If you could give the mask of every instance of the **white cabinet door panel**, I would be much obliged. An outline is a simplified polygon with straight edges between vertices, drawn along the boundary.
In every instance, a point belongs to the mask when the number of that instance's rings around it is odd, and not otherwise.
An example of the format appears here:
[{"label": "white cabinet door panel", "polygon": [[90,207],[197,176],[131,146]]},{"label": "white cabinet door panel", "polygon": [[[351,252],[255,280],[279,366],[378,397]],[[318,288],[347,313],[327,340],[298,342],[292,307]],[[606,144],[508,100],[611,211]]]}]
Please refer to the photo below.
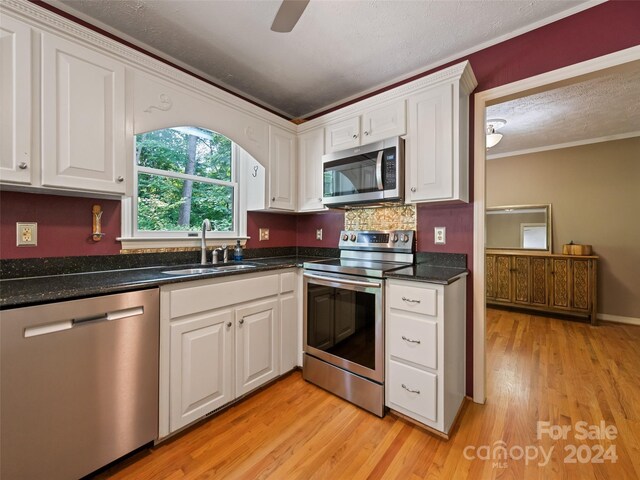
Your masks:
[{"label": "white cabinet door panel", "polygon": [[325,152],[328,153],[350,148],[360,146],[360,117],[358,116],[329,125],[325,129]]},{"label": "white cabinet door panel", "polygon": [[438,331],[437,322],[430,319],[411,317],[394,312],[387,317],[389,354],[394,357],[412,362],[434,370],[438,369],[438,361],[437,363],[438,351],[437,347],[438,341],[437,335]]},{"label": "white cabinet door panel", "polygon": [[407,140],[406,161],[408,174],[406,184],[407,200],[411,202],[420,201],[449,199],[453,197],[454,148],[453,143],[453,84],[447,84],[410,97],[408,101],[409,109],[409,124]]},{"label": "white cabinet door panel", "polygon": [[32,109],[31,44],[31,30],[29,26],[2,13],[0,17],[0,181],[5,182],[27,184],[32,183],[32,176],[33,168],[31,154]]},{"label": "white cabinet door panel", "polygon": [[389,399],[392,408],[398,406],[400,411],[407,411],[418,415],[434,422],[438,421],[437,414],[437,375],[403,364],[390,360],[388,376]]},{"label": "white cabinet door panel", "polygon": [[299,186],[298,193],[299,202],[298,211],[314,211],[325,209],[322,203],[323,189],[323,178],[322,157],[324,153],[324,128],[319,128],[298,136],[298,143]]},{"label": "white cabinet door panel", "polygon": [[276,127],[270,126],[270,147],[269,180],[270,189],[269,196],[269,208],[295,211],[295,191],[296,187],[295,166],[295,135]]},{"label": "white cabinet door panel", "polygon": [[46,186],[111,193],[125,193],[125,125],[124,66],[111,58],[84,47],[49,34],[42,33],[42,72],[44,80],[42,86],[42,184]]},{"label": "white cabinet door panel", "polygon": [[232,323],[233,317],[231,309],[212,313],[198,314],[170,325],[171,344],[170,361],[170,431],[174,431],[184,426],[223,405],[233,399],[232,376],[233,354],[233,327]]},{"label": "white cabinet door panel", "polygon": [[376,142],[388,138],[402,135],[406,133],[406,122],[405,101],[401,100],[388,104],[379,107],[366,112],[362,115],[363,121],[361,143],[364,144]]},{"label": "white cabinet door panel", "polygon": [[278,321],[279,317],[278,300],[274,299],[241,307],[236,310],[236,397],[243,395],[276,377],[279,373],[279,334]]}]

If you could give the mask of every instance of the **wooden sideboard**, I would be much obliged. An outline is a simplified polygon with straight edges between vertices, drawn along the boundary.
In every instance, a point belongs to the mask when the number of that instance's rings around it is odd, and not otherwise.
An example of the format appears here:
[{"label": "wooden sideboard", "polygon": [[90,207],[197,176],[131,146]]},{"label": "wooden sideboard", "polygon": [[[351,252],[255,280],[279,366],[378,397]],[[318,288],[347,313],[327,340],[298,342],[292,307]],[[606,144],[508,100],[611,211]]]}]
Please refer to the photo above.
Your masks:
[{"label": "wooden sideboard", "polygon": [[509,306],[563,314],[582,316],[590,318],[591,324],[596,325],[597,303],[597,256],[575,256],[567,255],[524,253],[494,250],[486,250],[486,304]]}]

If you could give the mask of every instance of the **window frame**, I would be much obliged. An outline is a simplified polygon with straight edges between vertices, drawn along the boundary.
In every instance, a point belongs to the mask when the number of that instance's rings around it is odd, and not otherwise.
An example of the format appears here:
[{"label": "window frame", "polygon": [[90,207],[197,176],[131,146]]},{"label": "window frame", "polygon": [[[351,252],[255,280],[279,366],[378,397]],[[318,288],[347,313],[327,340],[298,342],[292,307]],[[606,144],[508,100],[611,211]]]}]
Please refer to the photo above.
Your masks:
[{"label": "window frame", "polygon": [[[155,175],[229,187],[233,188],[233,231],[206,231],[205,236],[208,245],[219,245],[226,240],[246,240],[246,207],[243,197],[240,193],[241,187],[239,180],[239,147],[233,140],[228,137],[231,142],[231,181],[220,180],[204,177],[148,167],[139,166],[135,160],[136,134],[134,134],[132,145],[132,185],[131,196],[122,199],[122,237],[118,238],[122,243],[122,250],[145,248],[168,248],[200,246],[201,231],[172,231],[168,230],[158,231],[138,230],[138,179],[140,173]],[[175,127],[165,127],[169,129]]]}]

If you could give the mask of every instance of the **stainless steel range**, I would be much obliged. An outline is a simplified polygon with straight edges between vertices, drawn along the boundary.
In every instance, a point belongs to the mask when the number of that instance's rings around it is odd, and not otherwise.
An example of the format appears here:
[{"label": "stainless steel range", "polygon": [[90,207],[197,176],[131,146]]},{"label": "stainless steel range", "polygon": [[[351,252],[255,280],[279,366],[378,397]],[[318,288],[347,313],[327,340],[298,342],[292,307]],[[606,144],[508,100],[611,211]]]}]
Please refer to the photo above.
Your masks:
[{"label": "stainless steel range", "polygon": [[340,259],[304,263],[304,349],[303,378],[381,417],[384,413],[384,279],[386,272],[405,267],[414,262],[415,242],[415,232],[406,230],[392,231],[342,231],[339,239]]}]

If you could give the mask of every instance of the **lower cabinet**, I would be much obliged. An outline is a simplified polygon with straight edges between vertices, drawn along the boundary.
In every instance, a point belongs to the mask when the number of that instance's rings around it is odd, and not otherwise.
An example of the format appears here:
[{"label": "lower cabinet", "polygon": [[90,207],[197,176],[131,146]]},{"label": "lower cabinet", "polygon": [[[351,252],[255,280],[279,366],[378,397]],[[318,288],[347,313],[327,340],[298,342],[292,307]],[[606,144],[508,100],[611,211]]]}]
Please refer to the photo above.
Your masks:
[{"label": "lower cabinet", "polygon": [[204,280],[168,285],[161,288],[160,365],[160,399],[159,438],[163,438],[296,367],[298,354],[297,285],[295,270],[278,274],[246,274],[223,278]]},{"label": "lower cabinet", "polygon": [[465,334],[466,312],[466,277],[462,277],[449,285],[442,285],[391,279],[388,283],[386,303],[386,366],[385,394],[386,404],[390,409],[445,436],[449,434],[465,396]]}]

